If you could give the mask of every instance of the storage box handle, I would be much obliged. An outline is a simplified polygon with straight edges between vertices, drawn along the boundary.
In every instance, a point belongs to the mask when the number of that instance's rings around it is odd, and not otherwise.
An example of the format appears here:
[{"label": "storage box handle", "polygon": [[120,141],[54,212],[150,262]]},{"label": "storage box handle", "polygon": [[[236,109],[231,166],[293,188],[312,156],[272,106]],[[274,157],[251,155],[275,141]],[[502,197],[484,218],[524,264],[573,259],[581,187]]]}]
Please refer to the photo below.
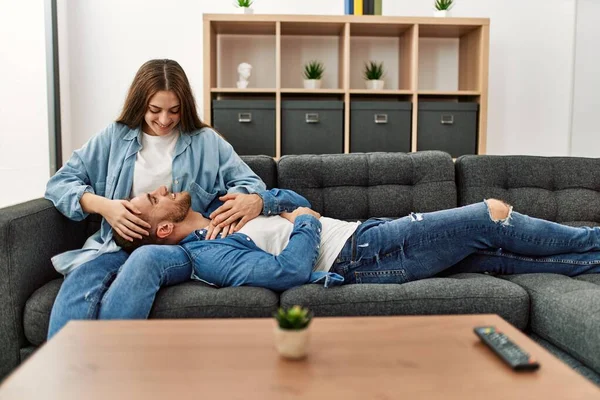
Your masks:
[{"label": "storage box handle", "polygon": [[319,114],[317,113],[306,113],[305,115],[305,119],[306,123],[319,123]]},{"label": "storage box handle", "polygon": [[441,117],[441,124],[446,125],[452,125],[454,122],[454,115],[452,114],[442,114]]},{"label": "storage box handle", "polygon": [[238,113],[238,119],[239,123],[250,123],[252,120],[252,113],[246,112],[248,113]]},{"label": "storage box handle", "polygon": [[375,124],[387,124],[388,122],[388,114],[374,114],[374,120]]}]

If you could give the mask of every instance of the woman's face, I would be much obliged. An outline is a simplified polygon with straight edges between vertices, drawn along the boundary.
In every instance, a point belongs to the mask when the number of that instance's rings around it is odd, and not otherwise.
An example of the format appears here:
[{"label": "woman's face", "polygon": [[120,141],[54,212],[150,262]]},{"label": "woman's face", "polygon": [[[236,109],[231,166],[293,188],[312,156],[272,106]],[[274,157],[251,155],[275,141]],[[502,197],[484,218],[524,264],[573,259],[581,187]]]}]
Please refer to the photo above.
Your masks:
[{"label": "woman's face", "polygon": [[172,132],[179,122],[181,117],[181,111],[180,102],[177,96],[171,91],[159,91],[150,99],[148,107],[144,116],[144,122],[143,131],[148,134],[154,136],[165,136]]}]

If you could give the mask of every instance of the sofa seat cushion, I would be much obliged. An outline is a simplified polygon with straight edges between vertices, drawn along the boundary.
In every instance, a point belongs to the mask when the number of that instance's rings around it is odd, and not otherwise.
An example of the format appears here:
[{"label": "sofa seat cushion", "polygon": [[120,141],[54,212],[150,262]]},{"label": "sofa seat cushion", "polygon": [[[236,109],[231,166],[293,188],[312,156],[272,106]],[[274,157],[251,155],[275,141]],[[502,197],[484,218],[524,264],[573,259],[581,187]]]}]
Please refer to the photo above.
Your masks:
[{"label": "sofa seat cushion", "polygon": [[401,284],[357,284],[326,288],[316,284],[305,285],[282,292],[280,301],[282,306],[287,307],[297,304],[310,307],[316,316],[356,316],[379,315],[424,315],[447,314],[479,314],[484,313],[497,314],[518,328],[523,329],[527,326],[529,313],[529,297],[526,291],[517,285],[485,274],[464,273],[442,278],[432,278]]},{"label": "sofa seat cushion", "polygon": [[585,275],[580,275],[576,277],[574,277],[574,279],[588,282],[593,283],[600,286],[600,274],[583,274]]},{"label": "sofa seat cushion", "polygon": [[600,285],[556,274],[524,274],[519,275],[504,276],[504,278],[523,287],[529,293],[531,300],[531,317],[530,325],[533,332],[558,347],[564,350],[583,363],[596,371],[600,371]]},{"label": "sofa seat cushion", "polygon": [[[191,281],[179,285],[162,288],[158,293],[149,318],[160,318],[164,319],[179,318],[225,318],[230,317],[239,318],[270,317],[277,307],[279,299],[277,294],[267,289],[248,287],[237,287],[217,289],[201,282]],[[46,339],[51,309],[63,281],[62,277],[50,282],[36,291],[28,300],[25,307],[23,320],[25,336],[30,343],[37,346],[43,343]]]}]

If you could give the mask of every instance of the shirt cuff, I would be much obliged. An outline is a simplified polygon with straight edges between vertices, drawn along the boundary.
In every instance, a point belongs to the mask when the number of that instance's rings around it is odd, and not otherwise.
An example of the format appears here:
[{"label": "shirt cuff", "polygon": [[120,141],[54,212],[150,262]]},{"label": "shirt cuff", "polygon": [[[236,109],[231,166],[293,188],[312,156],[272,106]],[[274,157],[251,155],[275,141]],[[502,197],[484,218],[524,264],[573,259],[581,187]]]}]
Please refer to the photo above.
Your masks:
[{"label": "shirt cuff", "polygon": [[294,225],[298,227],[305,226],[309,226],[313,228],[316,232],[320,233],[321,231],[322,225],[320,221],[315,217],[313,215],[307,214],[302,214],[295,218],[295,220]]}]

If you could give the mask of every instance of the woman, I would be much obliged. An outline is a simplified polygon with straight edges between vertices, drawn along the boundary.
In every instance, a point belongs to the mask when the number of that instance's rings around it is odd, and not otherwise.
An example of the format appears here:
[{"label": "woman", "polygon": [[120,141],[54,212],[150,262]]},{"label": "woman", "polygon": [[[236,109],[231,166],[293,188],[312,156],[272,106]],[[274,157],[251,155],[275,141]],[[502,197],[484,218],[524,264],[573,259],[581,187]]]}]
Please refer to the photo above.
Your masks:
[{"label": "woman", "polygon": [[[265,184],[239,157],[228,143],[199,119],[194,98],[185,72],[177,62],[170,60],[150,60],[140,67],[129,90],[122,112],[117,120],[92,138],[80,149],[75,151],[69,160],[48,182],[45,197],[50,200],[61,213],[75,221],[83,220],[92,212],[103,216],[101,229],[89,238],[81,249],[65,252],[52,258],[55,269],[66,276],[52,309],[48,337],[52,336],[71,319],[98,319],[102,301],[118,273],[120,279],[127,279],[127,271],[118,272],[129,255],[112,240],[112,230],[130,241],[148,234],[149,225],[136,216],[140,212],[127,200],[164,184],[173,191],[190,191],[193,209],[211,217],[219,216],[220,227],[211,226],[211,237],[215,237],[221,229],[224,236],[231,230],[241,228],[246,221],[255,217],[262,211],[263,202],[260,196],[253,195],[265,190]],[[190,278],[172,271],[160,271],[162,284],[168,286]],[[103,315],[110,319],[111,310],[106,309]]]}]

